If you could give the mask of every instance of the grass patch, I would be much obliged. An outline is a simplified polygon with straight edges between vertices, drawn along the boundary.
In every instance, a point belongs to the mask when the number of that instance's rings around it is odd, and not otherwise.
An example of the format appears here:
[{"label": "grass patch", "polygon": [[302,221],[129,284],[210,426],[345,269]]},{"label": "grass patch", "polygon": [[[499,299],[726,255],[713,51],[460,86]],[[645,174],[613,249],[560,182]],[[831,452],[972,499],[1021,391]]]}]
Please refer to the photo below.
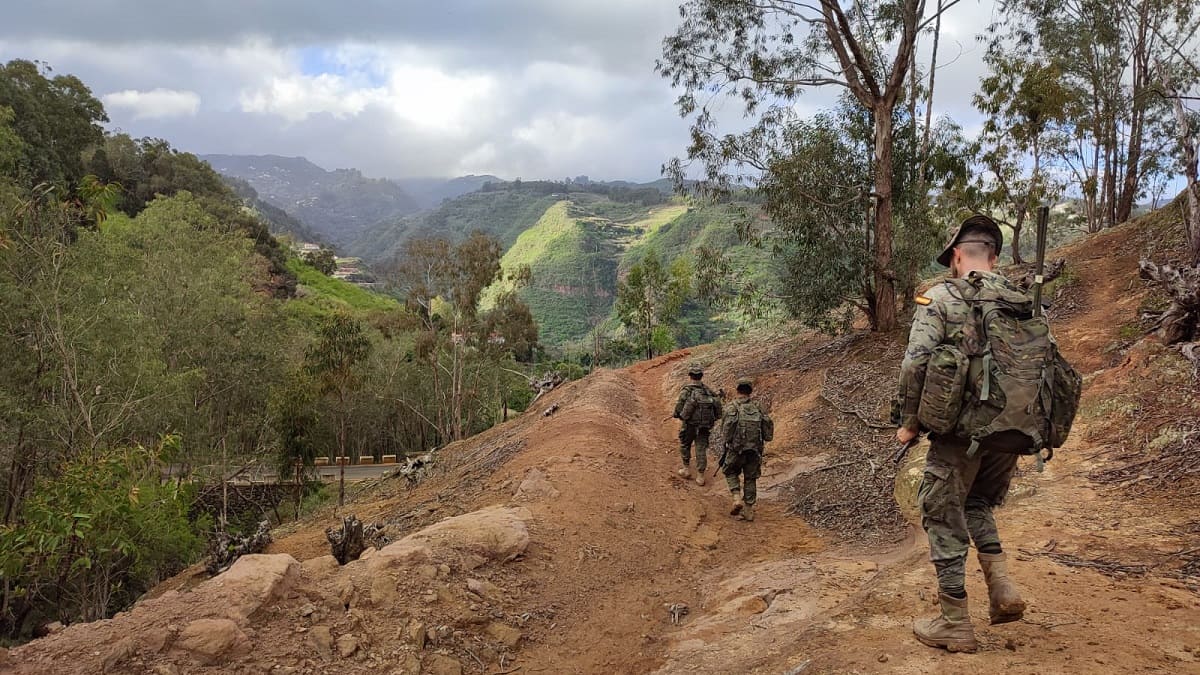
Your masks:
[{"label": "grass patch", "polygon": [[[385,311],[399,308],[399,303],[391,297],[370,291],[350,283],[327,276],[296,258],[291,258],[286,267],[293,273],[308,295],[298,298],[290,303],[307,304],[318,310],[340,307],[360,311]],[[308,313],[301,310],[301,314]]]}]

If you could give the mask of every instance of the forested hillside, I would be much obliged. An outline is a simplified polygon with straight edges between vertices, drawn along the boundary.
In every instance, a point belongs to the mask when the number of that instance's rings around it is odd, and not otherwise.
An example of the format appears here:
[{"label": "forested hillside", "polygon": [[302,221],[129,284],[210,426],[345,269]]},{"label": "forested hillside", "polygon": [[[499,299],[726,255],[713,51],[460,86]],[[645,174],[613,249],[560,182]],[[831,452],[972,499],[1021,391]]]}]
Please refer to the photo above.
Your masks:
[{"label": "forested hillside", "polygon": [[323,238],[336,245],[348,245],[371,226],[380,221],[415,212],[419,208],[417,202],[400,186],[388,180],[366,178],[356,169],[340,169],[327,171],[303,158],[273,156],[203,155],[203,159],[221,174],[246,180],[257,192],[262,199],[290,213]]},{"label": "forested hillside", "polygon": [[496,176],[489,174],[485,175],[467,175],[448,179],[442,178],[404,178],[394,180],[413,197],[420,209],[425,210],[433,208],[445,201],[478,190],[488,183],[502,183],[502,179]]},{"label": "forested hillside", "polygon": [[243,183],[231,188],[208,164],[160,139],[139,139],[104,131],[105,109],[82,81],[19,59],[0,66],[0,424],[0,640],[25,639],[38,624],[104,618],[126,607],[150,586],[198,559],[212,540],[253,530],[264,510],[237,506],[218,486],[250,465],[292,482],[287,507],[266,506],[276,521],[341,494],[314,481],[315,457],[370,458],[421,452],[486,429],[532,396],[514,347],[537,342],[536,328],[519,301],[480,311],[479,294],[500,272],[500,244],[475,236],[440,257],[440,270],[423,278],[429,301],[421,308],[330,278],[296,258],[272,236],[267,225],[306,236],[283,212],[264,207]]}]

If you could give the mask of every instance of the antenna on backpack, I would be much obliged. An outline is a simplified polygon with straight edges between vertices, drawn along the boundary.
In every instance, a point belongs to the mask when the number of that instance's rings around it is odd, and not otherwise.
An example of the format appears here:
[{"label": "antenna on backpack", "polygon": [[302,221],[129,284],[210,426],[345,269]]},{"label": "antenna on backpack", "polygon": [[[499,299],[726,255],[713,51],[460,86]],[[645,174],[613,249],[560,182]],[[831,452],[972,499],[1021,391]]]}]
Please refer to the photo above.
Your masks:
[{"label": "antenna on backpack", "polygon": [[1037,213],[1036,236],[1037,240],[1036,249],[1036,269],[1033,286],[1034,316],[1041,316],[1043,312],[1041,300],[1044,281],[1044,270],[1047,236],[1049,206],[1039,206]]}]

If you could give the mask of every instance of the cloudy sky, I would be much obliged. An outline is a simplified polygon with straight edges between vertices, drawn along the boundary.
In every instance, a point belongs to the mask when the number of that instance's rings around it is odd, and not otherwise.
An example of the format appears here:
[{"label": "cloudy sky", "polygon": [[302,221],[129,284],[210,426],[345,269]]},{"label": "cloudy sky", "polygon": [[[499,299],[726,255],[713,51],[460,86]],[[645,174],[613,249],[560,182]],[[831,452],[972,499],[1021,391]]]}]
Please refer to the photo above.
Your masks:
[{"label": "cloudy sky", "polygon": [[[79,75],[104,102],[114,127],[136,136],[157,136],[193,153],[302,155],[326,168],[355,167],[375,177],[446,176],[490,172],[504,177],[555,178],[585,174],[598,179],[654,180],[664,160],[683,153],[688,127],[673,108],[676,93],[652,69],[663,39],[678,23],[678,0],[361,0],[354,2],[319,0],[38,0],[8,7],[0,31],[0,60],[21,58],[45,61],[57,72]],[[971,126],[975,121],[968,103],[982,69],[974,37],[992,15],[992,0],[967,0],[949,13],[944,28],[937,110]],[[837,92],[814,90],[800,103],[803,110],[826,106]],[[737,124],[736,107],[731,101],[727,117]]]}]

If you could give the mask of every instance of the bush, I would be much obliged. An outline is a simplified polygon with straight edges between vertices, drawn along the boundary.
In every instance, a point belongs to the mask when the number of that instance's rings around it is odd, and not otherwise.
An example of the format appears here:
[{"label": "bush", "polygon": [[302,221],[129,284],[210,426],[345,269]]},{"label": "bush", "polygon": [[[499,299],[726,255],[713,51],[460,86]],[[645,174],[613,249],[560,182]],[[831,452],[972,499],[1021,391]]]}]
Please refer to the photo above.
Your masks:
[{"label": "bush", "polygon": [[188,489],[160,481],[159,458],[176,440],[171,438],[152,450],[141,447],[85,452],[65,466],[60,475],[39,481],[22,509],[20,520],[0,529],[0,572],[3,576],[3,609],[0,625],[9,637],[20,638],[28,626],[44,620],[89,621],[107,617],[195,559],[203,547],[187,518],[189,501]]}]

